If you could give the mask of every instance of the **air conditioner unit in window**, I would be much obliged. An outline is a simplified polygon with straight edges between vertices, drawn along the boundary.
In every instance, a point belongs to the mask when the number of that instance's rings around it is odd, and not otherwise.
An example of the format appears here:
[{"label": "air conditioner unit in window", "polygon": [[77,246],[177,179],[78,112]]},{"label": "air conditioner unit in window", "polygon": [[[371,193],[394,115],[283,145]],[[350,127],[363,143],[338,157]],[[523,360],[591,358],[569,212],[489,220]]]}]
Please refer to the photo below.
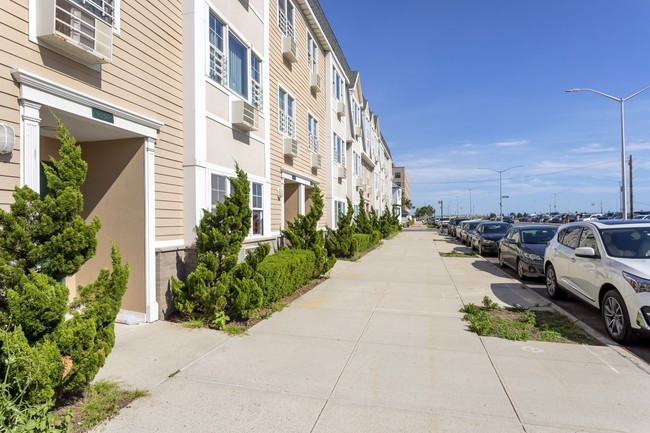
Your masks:
[{"label": "air conditioner unit in window", "polygon": [[345,179],[347,176],[347,171],[346,167],[341,166],[337,166],[337,177],[340,179]]},{"label": "air conditioner unit in window", "polygon": [[360,126],[356,126],[354,129],[354,133],[357,138],[361,137],[362,133],[362,128]]},{"label": "air conditioner unit in window", "polygon": [[285,59],[291,63],[295,63],[297,60],[297,48],[295,40],[292,36],[282,36],[282,53]]},{"label": "air conditioner unit in window", "polygon": [[341,117],[345,116],[345,103],[340,101],[337,101],[335,107],[337,115]]},{"label": "air conditioner unit in window", "polygon": [[363,185],[363,180],[361,178],[357,177],[355,177],[354,180],[354,186],[358,188],[361,188]]},{"label": "air conditioner unit in window", "polygon": [[257,108],[256,108],[247,102],[242,100],[234,100],[231,104],[231,120],[233,127],[243,132],[256,131],[259,127],[259,114]]},{"label": "air conditioner unit in window", "polygon": [[[71,59],[87,64],[101,64],[110,63],[112,59],[112,45],[113,29],[111,24],[76,2],[69,0],[40,0],[36,3],[36,37],[41,44]],[[110,16],[105,17],[110,20]]]},{"label": "air conditioner unit in window", "polygon": [[312,168],[318,169],[322,167],[322,158],[320,154],[312,153],[311,156],[311,164]]},{"label": "air conditioner unit in window", "polygon": [[284,137],[283,139],[283,143],[284,155],[292,158],[298,156],[298,142],[296,139],[289,137]]},{"label": "air conditioner unit in window", "polygon": [[318,73],[311,73],[311,81],[310,79],[311,90],[316,93],[321,91],[321,81],[320,77]]}]

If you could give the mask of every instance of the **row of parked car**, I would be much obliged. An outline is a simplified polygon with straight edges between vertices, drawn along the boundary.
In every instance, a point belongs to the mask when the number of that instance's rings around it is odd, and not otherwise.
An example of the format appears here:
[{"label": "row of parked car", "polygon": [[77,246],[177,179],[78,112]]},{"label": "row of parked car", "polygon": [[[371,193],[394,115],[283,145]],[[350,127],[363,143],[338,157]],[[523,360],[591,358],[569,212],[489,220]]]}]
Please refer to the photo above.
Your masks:
[{"label": "row of parked car", "polygon": [[616,341],[625,343],[631,341],[639,332],[650,333],[650,220],[598,220],[578,221],[559,226],[550,224],[531,224],[511,225],[507,223],[478,220],[458,220],[449,222],[449,234],[456,237],[483,255],[487,253],[497,253],[499,265],[513,268],[521,279],[529,277],[544,277],[548,295],[554,299],[564,298],[568,293],[599,309],[608,334]]}]

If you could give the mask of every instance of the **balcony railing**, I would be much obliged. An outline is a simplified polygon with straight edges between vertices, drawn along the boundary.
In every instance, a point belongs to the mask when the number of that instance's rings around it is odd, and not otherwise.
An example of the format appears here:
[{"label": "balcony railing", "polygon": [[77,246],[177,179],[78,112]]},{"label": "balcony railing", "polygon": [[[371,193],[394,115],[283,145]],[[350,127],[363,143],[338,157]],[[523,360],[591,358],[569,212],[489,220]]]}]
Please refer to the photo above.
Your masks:
[{"label": "balcony railing", "polygon": [[280,29],[284,34],[286,36],[294,37],[294,28],[293,23],[288,20],[285,12],[281,10],[279,12],[278,24]]},{"label": "balcony railing", "polygon": [[315,153],[319,153],[319,144],[318,139],[313,133],[309,133],[308,141],[308,145],[310,150]]},{"label": "balcony railing", "polygon": [[279,128],[280,132],[289,137],[295,138],[295,119],[289,116],[287,112],[283,110],[279,110]]}]

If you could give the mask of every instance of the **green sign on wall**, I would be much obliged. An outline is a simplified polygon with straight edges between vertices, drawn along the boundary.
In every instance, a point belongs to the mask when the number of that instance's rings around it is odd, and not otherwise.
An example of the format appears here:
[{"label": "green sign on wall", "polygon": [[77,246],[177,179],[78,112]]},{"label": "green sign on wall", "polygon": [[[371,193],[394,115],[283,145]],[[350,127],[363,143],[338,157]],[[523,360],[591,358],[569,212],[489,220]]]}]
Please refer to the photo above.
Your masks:
[{"label": "green sign on wall", "polygon": [[113,124],[114,122],[114,118],[113,114],[93,107],[92,110],[92,117],[96,119],[100,120]]}]

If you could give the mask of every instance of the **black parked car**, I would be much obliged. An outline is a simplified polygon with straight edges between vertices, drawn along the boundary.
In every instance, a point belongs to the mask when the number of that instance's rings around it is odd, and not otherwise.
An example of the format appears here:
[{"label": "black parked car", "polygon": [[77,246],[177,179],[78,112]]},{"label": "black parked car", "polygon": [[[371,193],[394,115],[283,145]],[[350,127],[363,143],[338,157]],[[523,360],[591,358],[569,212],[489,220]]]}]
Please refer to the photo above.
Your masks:
[{"label": "black parked car", "polygon": [[499,242],[498,251],[499,263],[502,267],[507,266],[517,271],[519,278],[523,279],[527,277],[544,277],[544,269],[543,264],[544,254],[547,244],[553,237],[557,231],[558,226],[554,225],[538,224],[532,224],[526,225],[513,226]]},{"label": "black parked car", "polygon": [[472,239],[472,248],[477,250],[480,255],[490,252],[495,253],[497,252],[497,243],[512,226],[511,224],[502,222],[482,222],[477,227]]}]

